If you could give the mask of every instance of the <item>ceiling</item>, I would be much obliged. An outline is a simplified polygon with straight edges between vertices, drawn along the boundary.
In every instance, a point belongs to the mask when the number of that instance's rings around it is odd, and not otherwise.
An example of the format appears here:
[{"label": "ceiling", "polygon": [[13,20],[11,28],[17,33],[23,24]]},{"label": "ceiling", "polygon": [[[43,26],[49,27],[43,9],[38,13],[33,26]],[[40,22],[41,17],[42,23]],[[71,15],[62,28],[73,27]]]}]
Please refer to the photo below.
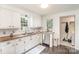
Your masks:
[{"label": "ceiling", "polygon": [[15,5],[11,5],[22,9],[33,11],[31,12],[33,12],[37,13],[41,15],[45,15],[53,13],[51,14],[53,14],[61,12],[68,11],[72,10],[79,9],[79,4],[49,4],[47,8],[42,8],[41,9],[40,4],[13,4]]}]

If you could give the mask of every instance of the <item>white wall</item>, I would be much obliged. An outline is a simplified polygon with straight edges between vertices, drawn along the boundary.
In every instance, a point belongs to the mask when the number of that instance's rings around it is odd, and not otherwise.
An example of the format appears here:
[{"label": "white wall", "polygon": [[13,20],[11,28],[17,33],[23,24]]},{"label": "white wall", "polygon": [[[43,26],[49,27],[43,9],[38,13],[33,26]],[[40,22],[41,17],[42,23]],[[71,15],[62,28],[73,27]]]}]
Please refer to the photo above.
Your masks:
[{"label": "white wall", "polygon": [[71,10],[73,11],[69,11],[56,14],[52,14],[44,16],[41,18],[43,19],[42,24],[43,28],[46,29],[46,20],[49,19],[53,19],[53,29],[52,29],[55,33],[54,37],[59,38],[60,38],[60,17],[62,16],[75,15],[75,48],[78,49],[79,49],[79,10]]}]

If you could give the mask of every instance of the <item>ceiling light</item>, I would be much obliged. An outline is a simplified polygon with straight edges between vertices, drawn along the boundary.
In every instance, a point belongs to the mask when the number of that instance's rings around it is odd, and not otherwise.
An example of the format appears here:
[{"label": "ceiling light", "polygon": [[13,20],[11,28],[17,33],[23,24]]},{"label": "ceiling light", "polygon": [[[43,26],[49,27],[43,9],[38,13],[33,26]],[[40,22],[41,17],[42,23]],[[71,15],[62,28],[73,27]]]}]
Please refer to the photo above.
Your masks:
[{"label": "ceiling light", "polygon": [[41,8],[47,8],[48,6],[48,4],[41,4]]}]

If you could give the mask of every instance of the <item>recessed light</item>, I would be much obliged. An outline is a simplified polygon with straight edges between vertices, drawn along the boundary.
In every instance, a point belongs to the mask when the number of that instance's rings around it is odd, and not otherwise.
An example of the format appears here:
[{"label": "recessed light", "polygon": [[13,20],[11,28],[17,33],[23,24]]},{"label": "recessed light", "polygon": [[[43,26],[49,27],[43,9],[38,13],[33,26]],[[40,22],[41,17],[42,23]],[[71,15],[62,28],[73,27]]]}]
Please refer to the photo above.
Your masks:
[{"label": "recessed light", "polygon": [[41,8],[47,8],[48,6],[48,4],[41,4]]}]

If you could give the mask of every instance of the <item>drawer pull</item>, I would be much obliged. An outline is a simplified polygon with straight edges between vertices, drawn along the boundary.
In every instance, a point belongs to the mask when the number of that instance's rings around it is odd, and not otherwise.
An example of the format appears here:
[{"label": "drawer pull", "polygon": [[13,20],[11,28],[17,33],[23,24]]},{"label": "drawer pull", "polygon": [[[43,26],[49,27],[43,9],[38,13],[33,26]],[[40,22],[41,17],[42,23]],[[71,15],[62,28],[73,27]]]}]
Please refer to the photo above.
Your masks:
[{"label": "drawer pull", "polygon": [[18,40],[21,41],[21,39]]},{"label": "drawer pull", "polygon": [[7,44],[10,44],[10,42],[7,42]]},{"label": "drawer pull", "polygon": [[26,43],[25,40],[24,43]]},{"label": "drawer pull", "polygon": [[18,45],[17,42],[16,45]]},{"label": "drawer pull", "polygon": [[0,49],[1,53],[2,51],[2,49]]}]

